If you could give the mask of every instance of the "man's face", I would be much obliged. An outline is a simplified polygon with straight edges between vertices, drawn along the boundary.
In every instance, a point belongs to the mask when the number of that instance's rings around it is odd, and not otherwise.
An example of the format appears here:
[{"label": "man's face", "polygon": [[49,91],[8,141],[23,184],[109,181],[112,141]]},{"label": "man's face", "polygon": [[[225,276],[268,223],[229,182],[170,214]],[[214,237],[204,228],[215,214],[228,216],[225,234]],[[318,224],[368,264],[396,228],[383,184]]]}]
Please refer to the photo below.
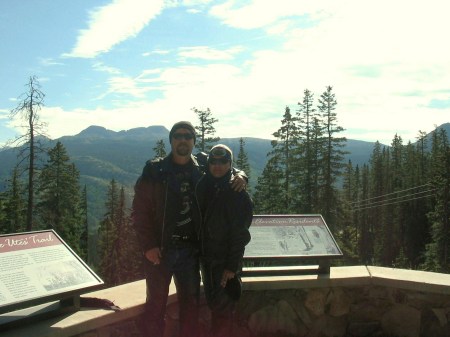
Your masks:
[{"label": "man's face", "polygon": [[230,161],[223,157],[212,157],[209,161],[209,170],[211,175],[215,178],[220,178],[227,174],[230,169],[231,169],[231,165]]},{"label": "man's face", "polygon": [[186,156],[190,156],[192,152],[194,145],[194,139],[192,133],[187,129],[183,128],[179,128],[174,132],[172,136],[171,145],[172,151],[175,155],[184,157]]}]

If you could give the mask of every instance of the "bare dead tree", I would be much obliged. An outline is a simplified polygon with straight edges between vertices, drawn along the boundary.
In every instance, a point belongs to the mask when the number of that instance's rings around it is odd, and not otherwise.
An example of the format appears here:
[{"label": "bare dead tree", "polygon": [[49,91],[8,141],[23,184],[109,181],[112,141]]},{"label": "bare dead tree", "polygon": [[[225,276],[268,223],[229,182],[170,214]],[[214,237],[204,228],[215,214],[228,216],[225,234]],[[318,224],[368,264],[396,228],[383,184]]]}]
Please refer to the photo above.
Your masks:
[{"label": "bare dead tree", "polygon": [[19,164],[22,168],[22,173],[27,172],[28,176],[28,183],[27,190],[28,194],[27,203],[26,230],[29,231],[33,229],[34,188],[35,177],[37,169],[37,159],[39,154],[46,150],[38,137],[45,136],[45,130],[46,124],[39,121],[39,112],[44,105],[44,99],[45,95],[40,89],[41,87],[36,76],[31,76],[26,86],[28,90],[19,97],[19,102],[16,108],[11,110],[9,117],[12,120],[18,119],[23,121],[27,124],[20,126],[25,130],[23,134],[18,136],[7,144],[12,145],[19,149],[18,160],[19,158]]}]

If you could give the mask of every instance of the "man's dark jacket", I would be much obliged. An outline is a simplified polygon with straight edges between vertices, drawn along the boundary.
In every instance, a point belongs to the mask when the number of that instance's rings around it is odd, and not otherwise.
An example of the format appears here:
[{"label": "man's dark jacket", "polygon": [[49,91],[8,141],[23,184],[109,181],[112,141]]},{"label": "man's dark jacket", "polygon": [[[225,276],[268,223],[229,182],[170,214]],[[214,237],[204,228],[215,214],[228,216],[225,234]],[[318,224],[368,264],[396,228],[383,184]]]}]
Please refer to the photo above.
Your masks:
[{"label": "man's dark jacket", "polygon": [[[169,175],[173,174],[170,168],[172,164],[172,157],[170,153],[167,157],[147,162],[143,170],[142,174],[138,179],[135,185],[135,195],[133,200],[132,213],[133,222],[140,242],[143,253],[153,248],[158,247],[163,251],[170,242],[174,230],[175,218],[179,212],[179,205],[181,205],[181,197],[179,191],[174,191],[169,185]],[[191,177],[192,181],[192,186],[195,186],[203,174],[201,169],[195,157],[191,156],[192,173]],[[194,225],[198,227],[200,223],[200,214],[198,209],[193,203],[192,208],[192,214]]]}]

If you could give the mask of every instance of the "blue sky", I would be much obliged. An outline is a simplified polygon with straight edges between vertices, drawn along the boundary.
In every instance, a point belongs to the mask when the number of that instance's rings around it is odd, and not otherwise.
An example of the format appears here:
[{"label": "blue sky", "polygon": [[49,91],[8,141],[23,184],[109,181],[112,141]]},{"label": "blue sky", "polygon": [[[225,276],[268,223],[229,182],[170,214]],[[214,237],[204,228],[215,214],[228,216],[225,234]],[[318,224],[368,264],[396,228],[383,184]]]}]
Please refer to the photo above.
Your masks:
[{"label": "blue sky", "polygon": [[252,1],[164,0],[69,0],[0,0],[0,144],[22,132],[19,121],[8,119],[9,112],[16,107],[30,76],[36,75],[45,94],[45,106],[40,112],[40,120],[47,123],[47,133],[53,138],[76,134],[91,125],[99,125],[117,131],[162,124],[169,129],[175,121],[187,119],[197,123],[191,108],[210,109],[219,121],[216,125],[217,135],[223,138],[244,136],[268,138],[278,129],[286,106],[295,111],[305,89],[313,91],[316,101],[329,84],[336,95],[338,120],[348,138],[389,143],[397,132],[406,142],[415,140],[419,130],[430,132],[434,127],[450,121],[450,46],[448,42],[450,3],[446,0],[409,1],[373,0],[256,0]]}]

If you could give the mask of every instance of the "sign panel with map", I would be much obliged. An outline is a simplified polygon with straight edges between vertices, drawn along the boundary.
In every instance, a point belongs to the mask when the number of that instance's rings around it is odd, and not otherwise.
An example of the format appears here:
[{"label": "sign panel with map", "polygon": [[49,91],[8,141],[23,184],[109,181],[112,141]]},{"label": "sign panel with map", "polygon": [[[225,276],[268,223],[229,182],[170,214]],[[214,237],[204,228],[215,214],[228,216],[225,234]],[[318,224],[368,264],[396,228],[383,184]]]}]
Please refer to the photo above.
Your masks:
[{"label": "sign panel with map", "polygon": [[251,238],[250,242],[246,247],[244,257],[248,259],[267,258],[287,258],[291,257],[296,258],[303,257],[326,258],[341,257],[342,253],[335,241],[324,220],[321,215],[255,215],[250,228]]},{"label": "sign panel with map", "polygon": [[87,291],[102,285],[103,281],[74,253],[53,230],[40,231],[16,234],[0,235],[0,314],[13,310],[18,307],[24,307],[27,303],[33,305],[37,303],[66,298],[71,295]]}]

